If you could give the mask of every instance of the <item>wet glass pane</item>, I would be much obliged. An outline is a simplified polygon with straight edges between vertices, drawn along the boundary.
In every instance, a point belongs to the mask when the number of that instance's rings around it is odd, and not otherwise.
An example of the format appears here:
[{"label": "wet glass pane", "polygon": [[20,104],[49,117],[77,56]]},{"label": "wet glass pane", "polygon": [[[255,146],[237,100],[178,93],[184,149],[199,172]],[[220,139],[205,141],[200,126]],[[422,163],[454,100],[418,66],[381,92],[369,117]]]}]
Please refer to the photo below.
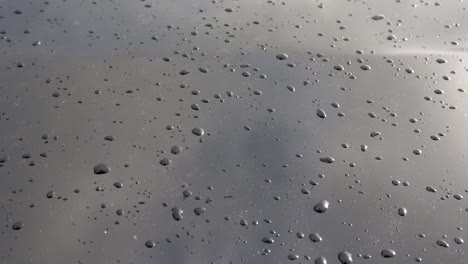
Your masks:
[{"label": "wet glass pane", "polygon": [[0,263],[307,263],[319,264],[380,263],[468,263],[466,240],[468,236],[467,171],[468,130],[467,77],[468,4],[461,0],[434,1],[398,0],[384,1],[224,0],[166,1],[82,0],[25,1],[0,0],[0,258]]}]

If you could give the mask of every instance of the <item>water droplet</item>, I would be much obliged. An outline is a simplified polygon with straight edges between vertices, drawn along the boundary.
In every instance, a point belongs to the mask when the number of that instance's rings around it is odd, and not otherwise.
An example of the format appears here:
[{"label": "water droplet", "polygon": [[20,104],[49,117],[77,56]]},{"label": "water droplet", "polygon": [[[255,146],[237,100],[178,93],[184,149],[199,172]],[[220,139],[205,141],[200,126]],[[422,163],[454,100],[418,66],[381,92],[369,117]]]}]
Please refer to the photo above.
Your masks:
[{"label": "water droplet", "polygon": [[156,246],[154,245],[156,245],[154,241],[150,240],[148,240],[145,242],[145,246],[148,248],[152,248]]},{"label": "water droplet", "polygon": [[399,208],[398,210],[398,214],[401,216],[406,216],[407,214],[407,209],[405,208]]},{"label": "water droplet", "polygon": [[177,207],[173,207],[172,210],[172,216],[175,221],[179,221],[183,219],[183,210]]},{"label": "water droplet", "polygon": [[183,70],[182,70],[178,73],[181,75],[187,75],[192,71],[185,69]]},{"label": "water droplet", "polygon": [[274,243],[274,239],[270,237],[264,237],[262,240],[262,242],[268,244],[272,244]]},{"label": "water droplet", "polygon": [[335,65],[334,68],[335,70],[340,71],[344,70],[344,67],[341,65]]},{"label": "water droplet", "polygon": [[330,164],[334,162],[336,160],[332,157],[324,157],[320,158],[320,160],[321,162]]},{"label": "water droplet", "polygon": [[111,170],[110,166],[109,166],[104,163],[101,163],[94,166],[94,174],[98,175],[103,174],[105,174],[111,171]]},{"label": "water droplet", "polygon": [[381,20],[385,18],[385,16],[381,14],[376,14],[378,15],[375,15],[371,17],[373,21],[374,20],[377,21]]},{"label": "water droplet", "polygon": [[192,104],[191,107],[191,109],[196,111],[200,110],[200,106],[197,104]]},{"label": "water droplet", "polygon": [[368,65],[361,65],[360,68],[365,71],[371,70],[371,67]]},{"label": "water droplet", "polygon": [[276,57],[278,60],[284,60],[288,59],[288,55],[284,53],[279,53],[281,54],[277,54]]},{"label": "water droplet", "polygon": [[455,243],[461,245],[459,244],[464,244],[464,240],[463,239],[459,237],[455,237],[454,240]]},{"label": "water droplet", "polygon": [[327,261],[325,257],[321,256],[319,257],[316,259],[315,258],[314,264],[327,264]]},{"label": "water droplet", "polygon": [[382,257],[387,258],[392,258],[396,256],[396,252],[394,250],[390,249],[383,249],[381,252]]},{"label": "water droplet", "polygon": [[194,128],[193,130],[192,128],[192,133],[197,136],[203,136],[205,132],[204,131],[202,128]]},{"label": "water droplet", "polygon": [[194,209],[194,213],[198,216],[202,215],[206,210],[206,208],[201,207],[197,207]]},{"label": "water droplet", "polygon": [[22,221],[18,221],[16,222],[12,225],[12,229],[15,230],[19,230],[23,228],[24,227],[24,223]]},{"label": "water droplet", "polygon": [[436,244],[440,246],[440,247],[449,248],[449,244],[444,240],[440,239],[442,240],[437,240]]},{"label": "water droplet", "polygon": [[322,109],[318,109],[316,112],[317,116],[323,119],[326,118],[326,112]]},{"label": "water droplet", "polygon": [[176,145],[171,148],[171,153],[175,155],[179,154],[182,150],[182,147],[180,146],[176,146]]},{"label": "water droplet", "polygon": [[105,136],[104,139],[104,140],[109,141],[114,141],[115,139],[115,137],[110,135],[109,136]]},{"label": "water droplet", "polygon": [[165,166],[166,166],[170,165],[172,161],[171,160],[167,158],[164,158],[159,161],[160,165]]},{"label": "water droplet", "polygon": [[309,238],[312,242],[317,243],[315,242],[320,242],[322,241],[322,237],[317,233],[312,233],[309,236]]},{"label": "water droplet", "polygon": [[49,191],[46,195],[46,197],[50,199],[55,197],[56,193],[53,191]]},{"label": "water droplet", "polygon": [[339,261],[343,264],[351,264],[353,262],[352,255],[350,252],[346,251],[341,251],[340,253],[339,251],[338,257]]},{"label": "water droplet", "polygon": [[319,213],[323,213],[327,211],[329,207],[330,203],[326,200],[323,200],[321,201],[315,205],[313,209],[314,209],[315,212]]}]

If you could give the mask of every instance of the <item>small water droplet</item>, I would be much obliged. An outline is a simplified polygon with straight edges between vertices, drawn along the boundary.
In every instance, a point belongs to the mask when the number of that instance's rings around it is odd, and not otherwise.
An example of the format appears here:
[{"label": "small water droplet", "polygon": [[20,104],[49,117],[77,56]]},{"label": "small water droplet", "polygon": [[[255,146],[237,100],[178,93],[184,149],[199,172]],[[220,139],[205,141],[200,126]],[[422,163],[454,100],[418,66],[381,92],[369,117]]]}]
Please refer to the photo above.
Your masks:
[{"label": "small water droplet", "polygon": [[321,236],[317,233],[312,233],[309,235],[309,239],[313,242],[315,243],[317,242],[321,242],[323,240]]},{"label": "small water droplet", "polygon": [[101,164],[98,164],[94,167],[93,172],[94,170],[94,174],[98,175],[105,174],[111,171],[111,170],[110,166],[109,166],[104,163],[99,163]]},{"label": "small water droplet", "polygon": [[336,160],[332,157],[324,157],[320,158],[320,160],[321,162],[330,164],[334,162]]},{"label": "small water droplet", "polygon": [[343,264],[351,264],[353,262],[352,255],[350,252],[346,251],[341,251],[340,253],[339,251],[338,257],[339,261]]},{"label": "small water droplet", "polygon": [[327,261],[325,257],[321,256],[319,257],[316,259],[315,258],[314,264],[327,264]]},{"label": "small water droplet", "polygon": [[24,223],[22,221],[18,221],[16,222],[12,225],[12,229],[16,231],[22,229],[24,227]]},{"label": "small water droplet", "polygon": [[444,240],[440,239],[442,240],[437,240],[436,244],[440,246],[440,247],[449,248],[449,244]]},{"label": "small water droplet", "polygon": [[322,109],[318,109],[316,112],[317,116],[323,119],[326,118],[326,112]]},{"label": "small water droplet", "polygon": [[383,249],[381,252],[382,257],[387,258],[392,258],[396,256],[396,252],[394,250],[390,249]]},{"label": "small water droplet", "polygon": [[145,242],[145,246],[148,248],[152,248],[156,246],[154,245],[156,245],[154,241],[150,240],[148,240]]},{"label": "small water droplet", "polygon": [[173,207],[171,210],[172,212],[172,216],[175,221],[179,221],[183,219],[183,210],[177,207]]},{"label": "small water droplet", "polygon": [[193,128],[192,131],[193,134],[197,136],[203,136],[205,132],[204,131],[202,128]]},{"label": "small water droplet", "polygon": [[281,54],[277,54],[276,57],[278,60],[284,60],[288,59],[288,55],[284,53],[279,53]]}]

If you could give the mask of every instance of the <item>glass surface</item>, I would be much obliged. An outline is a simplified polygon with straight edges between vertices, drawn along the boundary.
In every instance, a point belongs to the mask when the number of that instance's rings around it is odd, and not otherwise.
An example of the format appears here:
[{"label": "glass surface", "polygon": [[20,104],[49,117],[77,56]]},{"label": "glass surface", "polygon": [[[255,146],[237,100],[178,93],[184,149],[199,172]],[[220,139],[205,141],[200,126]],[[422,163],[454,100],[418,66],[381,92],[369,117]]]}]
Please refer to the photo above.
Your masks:
[{"label": "glass surface", "polygon": [[0,0],[0,245],[0,263],[312,263],[316,264],[383,263],[467,263],[468,215],[468,161],[467,47],[468,5],[466,1],[344,1],[247,1],[207,0],[185,1],[64,0],[50,1]]}]

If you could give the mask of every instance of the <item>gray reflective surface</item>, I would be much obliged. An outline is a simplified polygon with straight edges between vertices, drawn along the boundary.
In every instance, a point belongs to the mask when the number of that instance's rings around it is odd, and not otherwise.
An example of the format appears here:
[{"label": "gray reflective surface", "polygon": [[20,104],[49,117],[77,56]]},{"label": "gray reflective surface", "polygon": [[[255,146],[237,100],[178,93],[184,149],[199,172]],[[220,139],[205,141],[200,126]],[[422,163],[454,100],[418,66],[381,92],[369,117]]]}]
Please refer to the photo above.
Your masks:
[{"label": "gray reflective surface", "polygon": [[0,263],[428,263],[467,263],[466,250],[468,206],[464,197],[468,195],[466,76],[467,3],[460,1],[228,1],[16,1],[0,0],[0,153],[0,216]]}]

